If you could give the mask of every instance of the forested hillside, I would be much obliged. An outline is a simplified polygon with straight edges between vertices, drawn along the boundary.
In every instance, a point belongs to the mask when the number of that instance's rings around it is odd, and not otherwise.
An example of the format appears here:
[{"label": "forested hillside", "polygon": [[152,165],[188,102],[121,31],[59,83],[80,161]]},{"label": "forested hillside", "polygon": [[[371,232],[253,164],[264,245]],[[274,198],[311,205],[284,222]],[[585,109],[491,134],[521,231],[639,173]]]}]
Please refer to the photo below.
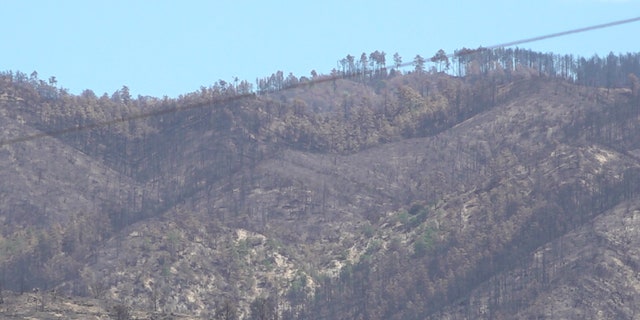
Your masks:
[{"label": "forested hillside", "polygon": [[[17,317],[90,314],[150,318],[166,316],[225,319],[339,319],[576,318],[632,318],[638,315],[638,235],[632,231],[638,223],[640,179],[639,95],[640,53],[586,58],[516,49],[477,49],[462,49],[449,56],[441,50],[431,58],[413,57],[410,68],[397,53],[389,64],[383,51],[344,57],[330,73],[299,77],[279,71],[255,81],[222,81],[176,98],[132,97],[128,86],[101,96],[88,89],[77,96],[58,86],[55,76],[42,81],[37,73],[5,72],[0,75],[0,271],[0,293],[7,298],[0,312]],[[91,302],[91,308],[64,308],[59,298]],[[14,298],[28,291],[34,300]]]}]

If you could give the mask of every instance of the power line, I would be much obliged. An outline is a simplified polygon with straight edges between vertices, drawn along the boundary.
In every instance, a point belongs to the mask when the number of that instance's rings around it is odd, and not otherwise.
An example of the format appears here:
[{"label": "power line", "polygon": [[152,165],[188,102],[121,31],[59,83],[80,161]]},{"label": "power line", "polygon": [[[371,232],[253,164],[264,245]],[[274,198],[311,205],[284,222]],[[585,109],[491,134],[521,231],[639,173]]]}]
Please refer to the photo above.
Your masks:
[{"label": "power line", "polygon": [[194,104],[181,107],[176,106],[154,111],[142,113],[130,116],[117,118],[111,120],[84,125],[79,125],[56,130],[44,131],[37,134],[4,140],[0,141],[0,146],[8,145],[32,140],[49,136],[53,137],[72,132],[84,131],[117,124],[129,121],[147,118],[172,113],[209,106],[222,102],[229,102],[256,96],[253,94],[242,94],[218,100],[214,100],[203,103]]},{"label": "power line", "polygon": [[[55,137],[64,134],[74,132],[84,131],[117,124],[129,121],[143,119],[171,113],[210,106],[214,104],[224,103],[252,97],[256,94],[240,94],[233,96],[214,100],[180,107],[171,107],[164,109],[149,112],[145,112],[134,115],[86,125],[79,125],[56,130],[44,131],[37,134],[18,137],[0,141],[0,147],[6,145],[29,141],[45,137]],[[480,48],[477,50],[471,50],[467,53],[459,53],[458,56],[466,54],[472,54],[483,49],[493,49],[513,46],[553,38],[565,36],[578,33],[586,32],[615,26],[640,21],[640,17],[627,19],[621,20],[570,30],[503,43]],[[304,86],[332,81],[359,76],[361,72],[347,75],[324,76],[317,79],[280,89],[269,93],[275,93],[293,89]],[[413,65],[413,62],[405,62],[396,67],[401,68]],[[457,55],[453,53],[446,56],[450,58]]]},{"label": "power line", "polygon": [[575,29],[556,33],[514,41],[504,43],[487,47],[487,49],[492,49],[504,47],[508,47],[542,40],[564,36],[568,35],[596,30],[639,21],[640,21],[640,17],[633,18],[606,23],[592,26]]}]

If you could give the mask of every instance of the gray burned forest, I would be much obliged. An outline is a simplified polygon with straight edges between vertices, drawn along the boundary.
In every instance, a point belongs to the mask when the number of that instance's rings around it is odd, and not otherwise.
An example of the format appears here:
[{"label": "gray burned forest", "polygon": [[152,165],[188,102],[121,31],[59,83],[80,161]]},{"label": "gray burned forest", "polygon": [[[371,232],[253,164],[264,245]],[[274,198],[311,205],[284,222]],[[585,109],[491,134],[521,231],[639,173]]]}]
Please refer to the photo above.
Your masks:
[{"label": "gray burned forest", "polygon": [[586,58],[513,49],[461,49],[451,57],[440,51],[430,58],[414,57],[411,69],[402,69],[402,56],[394,55],[394,65],[387,65],[384,51],[345,57],[330,74],[285,75],[280,71],[252,82],[222,81],[174,99],[131,95],[127,87],[99,96],[89,89],[76,96],[58,85],[54,77],[41,81],[36,73],[6,71],[0,78],[0,318],[135,319],[631,319],[640,317],[640,198],[640,55],[635,53]]}]

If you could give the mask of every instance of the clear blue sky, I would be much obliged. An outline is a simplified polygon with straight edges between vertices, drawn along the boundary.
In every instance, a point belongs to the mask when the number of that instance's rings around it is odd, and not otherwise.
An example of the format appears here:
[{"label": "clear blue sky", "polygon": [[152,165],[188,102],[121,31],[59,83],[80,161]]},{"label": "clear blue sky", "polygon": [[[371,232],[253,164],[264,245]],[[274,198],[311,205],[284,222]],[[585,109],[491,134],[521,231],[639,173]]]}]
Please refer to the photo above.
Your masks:
[{"label": "clear blue sky", "polygon": [[[18,70],[29,74],[35,70],[43,80],[56,75],[59,85],[76,94],[91,88],[96,94],[111,93],[125,85],[129,86],[133,94],[174,97],[212,84],[219,79],[230,81],[236,76],[254,83],[257,77],[267,76],[278,70],[307,77],[312,69],[325,74],[337,65],[337,61],[349,54],[359,57],[362,52],[386,51],[388,63],[396,51],[408,62],[417,54],[430,58],[440,48],[449,53],[458,48],[485,46],[603,23],[640,16],[640,0],[518,0],[506,1],[488,0],[442,1],[420,0],[410,1],[342,0],[302,1],[195,1],[191,0],[161,1],[114,0],[106,1],[70,0],[52,1],[7,0],[2,2],[2,49],[0,53],[0,70]],[[546,52],[571,53],[587,56],[598,54],[640,51],[640,21],[629,24],[520,46]]]}]

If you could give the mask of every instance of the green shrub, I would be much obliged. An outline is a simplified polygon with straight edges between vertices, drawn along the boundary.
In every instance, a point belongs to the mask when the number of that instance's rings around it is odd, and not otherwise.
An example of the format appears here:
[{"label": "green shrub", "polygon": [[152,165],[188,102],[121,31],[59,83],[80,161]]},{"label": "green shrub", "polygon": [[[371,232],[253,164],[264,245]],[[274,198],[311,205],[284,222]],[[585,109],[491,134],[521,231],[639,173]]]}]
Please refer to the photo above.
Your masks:
[{"label": "green shrub", "polygon": [[421,257],[425,255],[428,251],[432,249],[433,245],[433,238],[435,233],[434,229],[430,227],[417,238],[414,243],[414,253],[416,257]]},{"label": "green shrub", "polygon": [[397,219],[401,224],[406,225],[409,221],[409,215],[406,211],[402,211],[398,214]]},{"label": "green shrub", "polygon": [[368,222],[363,226],[362,230],[365,237],[369,238],[373,236],[375,231],[373,226],[369,223]]}]

